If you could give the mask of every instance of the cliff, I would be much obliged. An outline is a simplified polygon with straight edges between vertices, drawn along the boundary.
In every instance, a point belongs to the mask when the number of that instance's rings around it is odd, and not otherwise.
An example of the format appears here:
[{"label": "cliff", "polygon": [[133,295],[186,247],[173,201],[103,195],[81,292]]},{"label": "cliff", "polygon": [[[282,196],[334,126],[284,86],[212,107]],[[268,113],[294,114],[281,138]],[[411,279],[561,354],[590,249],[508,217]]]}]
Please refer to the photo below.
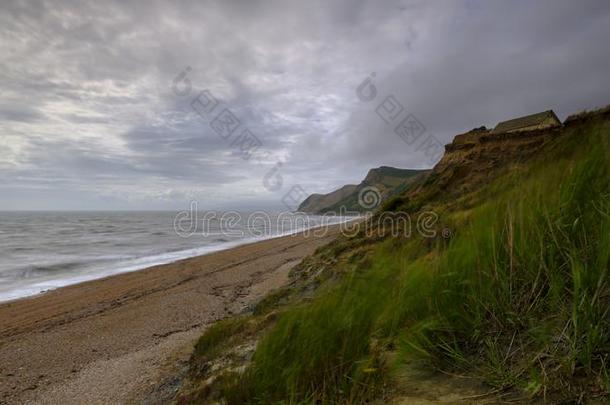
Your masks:
[{"label": "cliff", "polygon": [[[345,185],[339,189],[327,194],[313,194],[303,201],[297,211],[315,214],[334,213],[338,214],[342,213],[358,213],[377,208],[381,202],[386,200],[394,194],[402,192],[408,188],[417,178],[426,174],[428,170],[401,169],[387,166],[370,169],[363,181],[357,185]],[[360,202],[360,194],[368,187],[372,187],[376,195],[372,197],[378,200],[373,202],[369,205],[363,206]]]},{"label": "cliff", "polygon": [[329,207],[333,206],[354,193],[358,186],[356,185],[346,185],[334,191],[327,194],[313,194],[306,198],[298,207],[298,211],[309,213],[322,213]]}]

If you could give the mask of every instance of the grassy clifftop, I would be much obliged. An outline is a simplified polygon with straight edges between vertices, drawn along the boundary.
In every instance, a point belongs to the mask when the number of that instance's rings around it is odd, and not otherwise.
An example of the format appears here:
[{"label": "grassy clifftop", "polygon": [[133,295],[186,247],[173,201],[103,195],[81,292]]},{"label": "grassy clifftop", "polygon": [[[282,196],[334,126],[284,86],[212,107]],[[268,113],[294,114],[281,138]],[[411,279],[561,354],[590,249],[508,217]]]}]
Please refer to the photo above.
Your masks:
[{"label": "grassy clifftop", "polygon": [[[362,232],[355,237],[339,239],[302,263],[293,274],[293,286],[265,300],[252,314],[219,325],[203,336],[193,360],[193,380],[178,400],[184,403],[223,398],[229,403],[362,403],[375,399],[401,398],[406,364],[472,378],[484,384],[494,399],[502,397],[522,401],[607,401],[610,390],[610,286],[608,278],[610,251],[610,120],[607,110],[571,121],[562,129],[520,134],[512,138],[477,139],[471,146],[451,148],[428,177],[385,204],[385,211],[406,211],[414,216],[421,211],[434,211],[439,217],[434,238],[413,232],[409,237],[393,235],[387,230],[372,237]],[[245,367],[226,367],[212,378],[203,370],[223,353],[226,358],[248,342],[257,342],[256,349],[243,356]]]}]

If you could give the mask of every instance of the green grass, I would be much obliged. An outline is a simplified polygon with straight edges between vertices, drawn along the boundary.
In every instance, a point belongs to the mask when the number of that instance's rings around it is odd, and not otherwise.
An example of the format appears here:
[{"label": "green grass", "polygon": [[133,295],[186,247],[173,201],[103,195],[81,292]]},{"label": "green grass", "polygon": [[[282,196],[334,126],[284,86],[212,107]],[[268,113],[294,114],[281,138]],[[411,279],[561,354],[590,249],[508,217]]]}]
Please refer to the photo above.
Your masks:
[{"label": "green grass", "polygon": [[227,318],[219,321],[210,326],[197,342],[194,349],[194,358],[200,358],[208,361],[216,356],[224,348],[228,346],[229,342],[238,336],[248,331],[248,323],[246,317],[237,317],[235,318]]},{"label": "green grass", "polygon": [[266,314],[277,308],[282,302],[286,300],[290,297],[291,291],[289,288],[283,288],[271,292],[260,301],[255,306],[253,310],[253,315],[257,316]]},{"label": "green grass", "polygon": [[416,359],[431,367],[475,375],[497,389],[514,389],[525,395],[549,395],[566,401],[607,394],[610,345],[610,286],[607,279],[610,250],[609,155],[610,131],[607,124],[599,121],[572,130],[547,148],[544,155],[519,170],[509,171],[477,194],[477,200],[465,210],[443,211],[442,221],[455,227],[452,240],[412,238],[408,240],[387,239],[378,243],[364,265],[348,262],[347,276],[334,288],[321,290],[312,302],[289,308],[260,343],[249,368],[227,388],[229,403],[357,403],[383,395],[394,377],[385,353],[398,350],[400,361]]}]

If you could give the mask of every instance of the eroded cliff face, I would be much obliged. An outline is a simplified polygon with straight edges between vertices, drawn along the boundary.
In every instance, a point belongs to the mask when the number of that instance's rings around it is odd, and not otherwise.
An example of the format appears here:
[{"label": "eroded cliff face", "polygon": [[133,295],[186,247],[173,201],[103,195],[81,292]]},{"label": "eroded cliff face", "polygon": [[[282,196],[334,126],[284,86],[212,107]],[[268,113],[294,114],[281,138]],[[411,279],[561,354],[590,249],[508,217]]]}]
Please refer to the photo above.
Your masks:
[{"label": "eroded cliff face", "polygon": [[447,147],[446,153],[434,169],[432,173],[437,173],[451,189],[459,190],[463,188],[468,188],[490,180],[499,168],[507,165],[518,164],[528,159],[542,148],[555,137],[560,136],[562,129],[550,129],[507,134],[496,135],[489,133],[479,133],[473,141],[461,143],[455,141]]},{"label": "eroded cliff face", "polygon": [[406,197],[413,197],[419,194],[426,193],[431,198],[443,193],[443,200],[459,197],[469,192],[477,189],[483,184],[490,182],[501,173],[502,169],[521,164],[529,159],[555,138],[562,135],[563,128],[550,129],[504,134],[494,134],[485,129],[478,129],[456,136],[451,144],[445,145],[445,152],[442,158],[435,166],[425,180],[408,192]]},{"label": "eroded cliff face", "polygon": [[495,134],[483,127],[456,136],[450,144],[446,145],[444,155],[427,176],[400,196],[399,200],[390,209],[404,208],[411,201],[418,201],[412,207],[418,208],[433,201],[446,203],[457,200],[479,189],[507,171],[512,171],[518,175],[519,167],[551,145],[557,138],[565,136],[578,136],[580,130],[585,131],[589,123],[595,120],[610,120],[610,106],[598,110],[572,115],[566,119],[562,126],[551,128],[511,133]]}]

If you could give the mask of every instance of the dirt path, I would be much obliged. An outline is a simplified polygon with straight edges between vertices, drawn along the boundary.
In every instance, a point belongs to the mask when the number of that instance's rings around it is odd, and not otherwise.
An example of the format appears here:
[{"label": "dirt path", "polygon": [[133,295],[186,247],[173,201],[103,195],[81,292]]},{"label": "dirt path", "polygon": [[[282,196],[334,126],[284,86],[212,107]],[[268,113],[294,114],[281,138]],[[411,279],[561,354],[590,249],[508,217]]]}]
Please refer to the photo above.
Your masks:
[{"label": "dirt path", "polygon": [[288,280],[288,271],[303,258],[333,239],[338,231],[335,227],[326,237],[317,238],[295,235],[261,242],[174,263],[63,288],[39,296],[0,305],[0,403],[88,404],[103,403],[161,403],[171,397],[177,385],[175,377],[187,360],[194,341],[209,324],[228,315],[239,312]]}]

